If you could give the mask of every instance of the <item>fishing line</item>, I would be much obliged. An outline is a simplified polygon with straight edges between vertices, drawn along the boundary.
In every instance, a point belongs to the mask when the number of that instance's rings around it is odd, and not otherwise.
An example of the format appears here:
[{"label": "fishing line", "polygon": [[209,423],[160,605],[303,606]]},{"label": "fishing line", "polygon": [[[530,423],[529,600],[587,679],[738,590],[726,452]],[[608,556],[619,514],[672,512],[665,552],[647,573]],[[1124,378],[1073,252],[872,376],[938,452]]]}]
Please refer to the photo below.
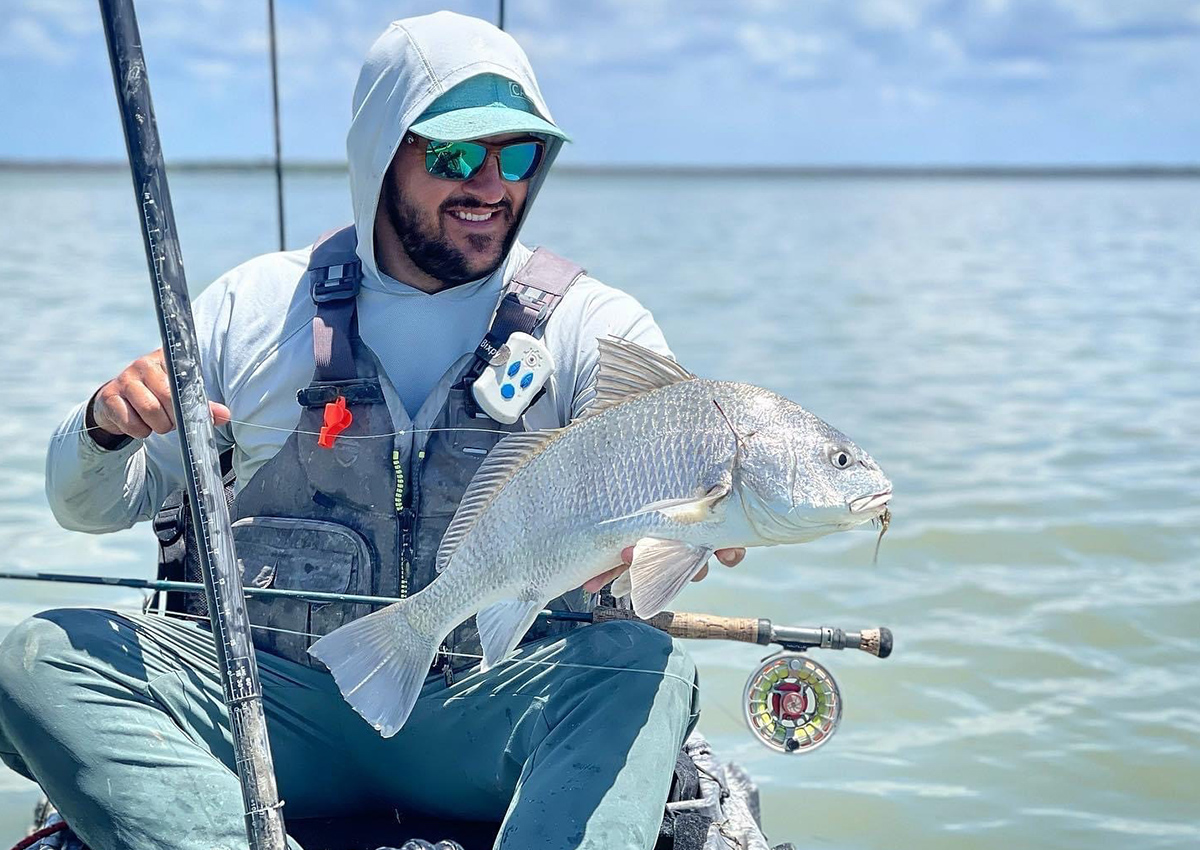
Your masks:
[{"label": "fishing line", "polygon": [[[523,664],[554,667],[562,666],[572,668],[641,673],[676,679],[699,693],[699,684],[678,674],[665,671],[639,668],[589,664],[580,662],[569,662],[513,657],[501,661],[496,667],[507,664]],[[320,638],[324,635],[303,631],[273,627],[251,623],[251,628],[271,632],[277,632],[303,637]],[[161,614],[145,612],[151,616],[173,617],[204,622],[208,621],[208,617],[184,612],[169,611]],[[484,656],[476,654],[439,650],[439,656],[482,661]],[[689,717],[698,717],[698,712],[692,712]]]},{"label": "fishing line", "polygon": [[[407,434],[449,432],[458,431],[508,435],[515,432],[492,428],[475,428],[463,426],[421,429],[405,429],[377,434],[365,435],[351,435],[343,433],[338,435],[338,440],[362,440],[392,438]],[[230,419],[227,424],[234,424],[252,428],[319,437],[321,432],[267,425],[249,421]],[[91,429],[83,428],[54,433],[53,438],[58,439],[87,433]]]},{"label": "fishing line", "polygon": [[[536,658],[506,658],[499,664],[532,664],[546,666],[562,666],[562,668],[577,668],[581,670],[616,670],[624,672],[635,672],[668,678],[675,678],[690,688],[698,690],[700,686],[684,677],[665,670],[649,670],[641,668],[620,668],[611,664],[585,664],[581,662],[550,662]],[[266,631],[279,631],[283,634],[295,635],[301,638],[325,638],[313,631],[301,631],[281,628],[276,625],[260,625],[251,622],[250,628]],[[209,618],[197,613],[188,613],[184,611],[169,611],[162,613],[146,611],[151,617],[178,617],[182,619],[195,619],[200,622],[209,622]],[[439,650],[438,655],[447,658],[464,658],[478,662],[485,659],[473,653]]]}]

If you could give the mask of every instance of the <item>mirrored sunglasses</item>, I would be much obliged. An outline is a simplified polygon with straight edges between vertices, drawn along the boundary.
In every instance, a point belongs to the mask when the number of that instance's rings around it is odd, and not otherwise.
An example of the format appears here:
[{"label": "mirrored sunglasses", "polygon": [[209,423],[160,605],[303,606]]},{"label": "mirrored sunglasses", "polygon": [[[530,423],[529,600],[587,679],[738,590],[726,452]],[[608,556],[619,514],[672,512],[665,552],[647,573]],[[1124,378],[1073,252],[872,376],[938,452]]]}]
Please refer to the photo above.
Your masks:
[{"label": "mirrored sunglasses", "polygon": [[449,142],[430,140],[425,150],[425,167],[430,175],[443,179],[458,181],[468,180],[480,171],[492,152],[496,153],[502,179],[511,182],[526,181],[535,174],[542,160],[545,146],[541,141],[524,141],[505,144],[493,144],[477,141]]}]

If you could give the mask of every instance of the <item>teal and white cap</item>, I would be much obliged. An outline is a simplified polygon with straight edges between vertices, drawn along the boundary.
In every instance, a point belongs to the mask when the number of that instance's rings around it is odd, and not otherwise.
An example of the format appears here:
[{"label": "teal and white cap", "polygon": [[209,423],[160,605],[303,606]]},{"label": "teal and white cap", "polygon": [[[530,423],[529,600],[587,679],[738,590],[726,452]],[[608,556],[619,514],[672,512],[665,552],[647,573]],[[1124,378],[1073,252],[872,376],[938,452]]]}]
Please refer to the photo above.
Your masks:
[{"label": "teal and white cap", "polygon": [[466,141],[494,135],[525,133],[544,135],[570,142],[568,135],[538,115],[533,104],[527,97],[520,83],[494,74],[483,74],[468,79],[441,95],[429,106],[409,129],[424,138],[442,141]]}]

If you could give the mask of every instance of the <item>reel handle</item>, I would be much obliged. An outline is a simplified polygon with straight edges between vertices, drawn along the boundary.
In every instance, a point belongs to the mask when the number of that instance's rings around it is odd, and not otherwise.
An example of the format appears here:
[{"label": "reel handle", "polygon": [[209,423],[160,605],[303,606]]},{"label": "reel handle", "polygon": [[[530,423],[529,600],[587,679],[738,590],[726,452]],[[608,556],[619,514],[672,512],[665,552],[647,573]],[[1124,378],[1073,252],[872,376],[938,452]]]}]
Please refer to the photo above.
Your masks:
[{"label": "reel handle", "polygon": [[600,607],[592,612],[592,622],[597,623],[614,620],[638,620],[678,638],[729,640],[764,645],[777,644],[787,650],[800,651],[811,648],[836,649],[858,649],[879,658],[889,658],[893,648],[893,634],[887,627],[870,628],[859,631],[850,631],[829,627],[807,627],[775,626],[767,619],[726,617],[715,615],[664,611],[647,620],[639,619],[631,610]]},{"label": "reel handle", "polygon": [[841,629],[828,627],[795,627],[781,626],[771,628],[771,642],[781,644],[785,649],[801,651],[808,648],[843,649],[858,649],[879,658],[888,658],[893,651],[893,636],[891,630],[885,627],[870,628],[859,631],[845,631]]}]

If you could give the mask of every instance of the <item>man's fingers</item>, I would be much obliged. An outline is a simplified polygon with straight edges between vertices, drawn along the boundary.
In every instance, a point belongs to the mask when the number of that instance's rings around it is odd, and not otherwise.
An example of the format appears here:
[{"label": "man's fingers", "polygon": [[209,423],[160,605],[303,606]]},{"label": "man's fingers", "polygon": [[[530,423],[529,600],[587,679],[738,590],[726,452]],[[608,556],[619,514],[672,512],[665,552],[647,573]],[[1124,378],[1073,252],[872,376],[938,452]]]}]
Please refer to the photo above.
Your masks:
[{"label": "man's fingers", "polygon": [[174,429],[175,424],[169,408],[164,408],[161,398],[144,384],[132,383],[123,388],[122,396],[124,401],[130,406],[144,424],[150,427],[155,433],[165,434]]},{"label": "man's fingers", "polygon": [[728,567],[732,567],[737,565],[744,559],[746,552],[745,548],[734,548],[720,549],[715,551],[715,555],[721,563]]},{"label": "man's fingers", "polygon": [[127,379],[127,383],[141,383],[157,397],[161,406],[165,409],[172,411],[172,420],[173,416],[172,396],[169,376],[165,371],[160,360],[151,355],[138,361],[131,367],[135,374]]},{"label": "man's fingers", "polygon": [[145,439],[153,430],[144,422],[133,408],[119,395],[113,394],[99,399],[94,412],[98,424],[107,431],[114,434],[124,434],[139,439]]},{"label": "man's fingers", "polygon": [[232,416],[231,412],[227,406],[219,403],[210,401],[209,404],[214,426],[219,426],[227,423],[231,420]]},{"label": "man's fingers", "polygon": [[[634,547],[630,546],[622,550],[621,556],[624,563],[620,567],[608,571],[602,575],[590,580],[583,587],[589,592],[595,592],[626,569],[633,559]],[[726,566],[731,567],[735,566],[743,560],[746,550],[740,547],[717,549],[714,553],[720,562]],[[691,581],[700,581],[708,575],[709,565],[707,561],[697,574],[693,577]]]}]

